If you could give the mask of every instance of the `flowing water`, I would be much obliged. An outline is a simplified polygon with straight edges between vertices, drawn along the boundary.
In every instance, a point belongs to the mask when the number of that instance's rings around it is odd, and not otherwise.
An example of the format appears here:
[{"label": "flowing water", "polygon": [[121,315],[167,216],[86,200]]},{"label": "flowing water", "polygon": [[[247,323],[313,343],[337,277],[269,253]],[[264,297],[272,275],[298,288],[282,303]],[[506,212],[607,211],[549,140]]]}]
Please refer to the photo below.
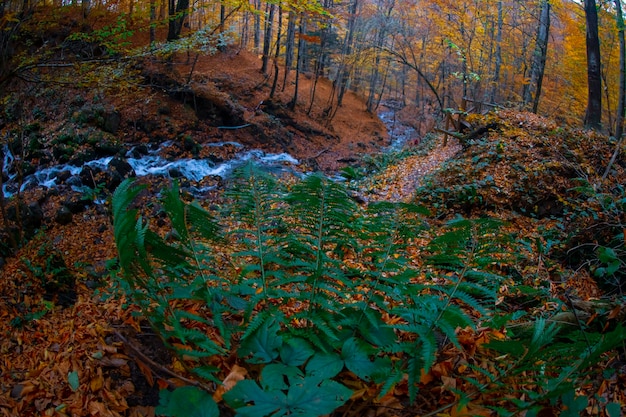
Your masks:
[{"label": "flowing water", "polygon": [[[216,147],[229,146],[242,149],[230,161],[216,162],[210,159],[192,158],[185,158],[173,160],[162,157],[164,147],[170,146],[173,142],[166,142],[159,147],[148,152],[144,155],[137,155],[132,149],[128,151],[124,159],[133,169],[137,177],[150,175],[171,178],[182,178],[199,183],[207,177],[216,176],[227,179],[235,169],[252,160],[268,171],[277,173],[286,172],[303,175],[294,168],[300,161],[286,153],[274,154],[258,150],[245,150],[243,145],[236,142],[225,142],[206,144],[205,147]],[[84,191],[85,187],[80,180],[79,175],[86,166],[98,170],[106,170],[114,157],[110,156],[90,161],[81,166],[62,164],[39,169],[35,173],[25,176],[20,187],[18,183],[18,174],[16,168],[18,162],[6,144],[3,149],[3,183],[2,192],[6,198],[18,192],[37,187],[53,188],[63,183],[70,184],[75,191]],[[378,114],[387,128],[391,141],[388,151],[400,150],[408,142],[416,137],[416,130],[396,120],[396,108],[390,105]],[[191,191],[203,192],[209,190],[195,188]]]},{"label": "flowing water", "polygon": [[[215,147],[230,145],[242,149],[233,159],[222,162],[215,162],[209,159],[199,159],[186,158],[175,160],[166,159],[161,155],[163,148],[172,144],[168,142],[142,156],[133,156],[130,150],[124,159],[133,169],[137,177],[151,175],[171,178],[176,177],[183,177],[191,181],[199,182],[210,176],[218,176],[224,179],[228,178],[234,170],[249,161],[254,161],[266,170],[273,172],[294,172],[293,166],[298,165],[299,161],[286,153],[275,154],[257,150],[243,150],[243,145],[233,142],[213,143],[204,146]],[[94,169],[106,170],[114,157],[109,156],[87,162],[82,167],[70,164],[62,164],[40,169],[35,173],[24,177],[21,187],[21,191],[38,187],[53,188],[64,182],[71,185],[76,190],[84,189],[78,177],[84,167],[90,167]],[[9,197],[18,191],[17,179],[18,175],[15,167],[16,159],[6,145],[3,152],[4,156],[3,173],[4,182],[2,191],[5,197]],[[70,178],[62,181],[61,178]]]}]

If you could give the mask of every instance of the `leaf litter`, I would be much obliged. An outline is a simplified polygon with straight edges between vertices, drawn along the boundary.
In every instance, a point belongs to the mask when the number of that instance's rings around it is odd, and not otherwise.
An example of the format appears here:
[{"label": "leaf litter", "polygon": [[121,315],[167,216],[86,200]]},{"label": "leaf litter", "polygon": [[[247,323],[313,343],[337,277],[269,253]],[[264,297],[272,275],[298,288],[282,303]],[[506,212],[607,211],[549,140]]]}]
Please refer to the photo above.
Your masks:
[{"label": "leaf litter", "polygon": [[[142,416],[154,415],[154,403],[138,391],[186,385],[189,377],[185,364],[171,358],[158,344],[141,342],[141,334],[149,333],[123,299],[108,298],[86,285],[88,278],[79,263],[96,260],[103,274],[105,261],[115,256],[110,226],[101,224],[96,213],[88,211],[73,225],[57,227],[54,249],[79,262],[67,268],[78,277],[76,303],[66,308],[43,302],[41,283],[24,264],[23,259],[37,259],[42,242],[35,238],[21,253],[21,258],[9,259],[3,270],[3,275],[15,278],[2,280],[2,299],[0,315],[5,323],[1,339],[0,415],[45,415]],[[464,149],[457,141],[449,141],[448,147],[436,146],[425,155],[412,155],[388,167],[372,178],[367,193],[376,201],[410,201],[424,191],[423,186],[439,182],[451,188],[460,184],[484,181],[488,175],[494,179],[488,190],[478,187],[476,192],[481,198],[467,204],[447,201],[437,207],[442,218],[463,211],[470,214],[481,213],[505,219],[509,228],[531,238],[542,240],[541,230],[558,227],[554,218],[520,215],[520,209],[540,211],[536,205],[547,195],[566,206],[571,202],[567,194],[574,184],[568,176],[554,176],[562,167],[549,164],[562,163],[570,173],[597,173],[609,149],[598,152],[599,138],[581,132],[577,146],[561,147],[550,140],[556,135],[563,135],[553,123],[529,114],[512,112],[500,114],[501,132],[487,139],[487,145]],[[478,368],[497,370],[489,365],[499,359],[483,347],[489,340],[506,338],[500,329],[457,329],[460,347],[445,344],[432,369],[421,377],[417,408],[406,404],[406,379],[380,399],[374,387],[342,374],[344,383],[356,391],[344,416],[371,415],[384,416],[431,415],[439,409],[438,415],[495,415],[481,404],[489,404],[489,398],[480,396],[461,408],[449,406],[459,400],[458,391],[469,390],[465,378],[482,379]],[[573,290],[580,299],[593,300],[604,295],[591,276],[582,270],[572,271],[548,262],[537,254],[534,265],[521,265],[525,276],[534,276],[533,285],[550,284],[550,292],[557,297]],[[609,379],[580,387],[580,392],[624,404],[623,375],[616,374]],[[248,371],[231,360],[215,363],[221,370],[225,389],[246,377]],[[524,201],[524,187],[517,187],[530,172],[537,173],[533,178],[537,194],[532,201]],[[41,317],[19,323],[14,319],[34,310],[42,311]],[[598,402],[591,401],[585,415],[599,415],[601,408]],[[137,354],[138,349],[148,358],[161,356],[158,366]],[[510,287],[511,294],[501,294],[509,302],[515,302],[515,288]],[[498,163],[477,164],[486,154]],[[619,308],[614,306],[611,315],[619,317]],[[217,390],[214,399],[220,400],[224,392]],[[624,178],[622,168],[618,166],[617,178]],[[132,337],[117,337],[115,332],[123,332]],[[570,273],[565,282],[554,279]],[[551,309],[550,305],[541,305],[534,310]],[[524,169],[512,167],[516,160]],[[506,156],[497,150],[506,147]],[[439,170],[447,160],[446,170]]]}]

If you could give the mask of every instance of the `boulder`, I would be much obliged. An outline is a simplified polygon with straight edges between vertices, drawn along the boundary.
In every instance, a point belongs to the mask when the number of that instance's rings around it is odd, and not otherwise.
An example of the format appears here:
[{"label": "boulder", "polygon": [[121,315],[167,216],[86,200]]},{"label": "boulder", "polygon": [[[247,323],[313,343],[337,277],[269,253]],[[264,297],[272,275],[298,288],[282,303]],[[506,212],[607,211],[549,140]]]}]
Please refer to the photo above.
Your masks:
[{"label": "boulder", "polygon": [[61,206],[57,211],[55,215],[55,221],[60,224],[62,225],[66,225],[72,222],[73,215],[69,208],[65,206]]}]

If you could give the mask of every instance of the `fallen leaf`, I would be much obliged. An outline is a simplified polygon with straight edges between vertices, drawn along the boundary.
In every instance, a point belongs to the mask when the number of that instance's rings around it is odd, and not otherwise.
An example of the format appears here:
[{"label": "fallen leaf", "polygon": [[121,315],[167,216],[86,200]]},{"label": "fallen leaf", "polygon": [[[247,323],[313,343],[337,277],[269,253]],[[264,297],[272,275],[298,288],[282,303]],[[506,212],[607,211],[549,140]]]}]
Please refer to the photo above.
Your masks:
[{"label": "fallen leaf", "polygon": [[217,402],[221,402],[223,394],[231,389],[235,386],[238,381],[244,380],[247,374],[247,370],[244,368],[237,365],[234,365],[230,372],[217,389],[212,398]]}]

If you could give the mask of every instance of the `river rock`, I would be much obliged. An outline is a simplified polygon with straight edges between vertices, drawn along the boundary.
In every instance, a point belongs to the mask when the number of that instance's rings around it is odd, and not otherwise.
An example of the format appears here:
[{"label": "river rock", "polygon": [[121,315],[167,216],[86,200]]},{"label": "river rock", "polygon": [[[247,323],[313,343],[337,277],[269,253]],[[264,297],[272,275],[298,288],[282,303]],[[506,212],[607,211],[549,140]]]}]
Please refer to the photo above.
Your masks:
[{"label": "river rock", "polygon": [[64,183],[69,179],[72,175],[71,171],[67,170],[63,170],[58,173],[56,177],[59,182]]},{"label": "river rock", "polygon": [[131,158],[138,159],[149,154],[149,150],[148,146],[144,144],[140,144],[140,145],[135,146],[130,150],[128,152],[126,156]]},{"label": "river rock", "polygon": [[65,206],[61,206],[57,211],[55,215],[55,221],[60,224],[62,225],[66,225],[72,222],[73,215],[69,208]]},{"label": "river rock", "polygon": [[78,193],[75,193],[70,196],[63,202],[63,206],[67,207],[69,211],[73,214],[78,214],[85,211],[86,208],[92,204],[92,200]]},{"label": "river rock", "polygon": [[104,131],[110,133],[115,134],[118,132],[121,122],[121,113],[118,111],[111,111],[104,114],[103,129]]},{"label": "river rock", "polygon": [[109,163],[106,170],[107,178],[106,186],[108,190],[113,191],[124,179],[137,176],[135,172],[131,165],[125,160],[118,158],[113,158]]},{"label": "river rock", "polygon": [[19,217],[18,214],[17,208],[14,204],[7,209],[7,217],[10,221],[14,222],[18,221],[18,216],[21,224],[21,230],[23,231],[24,237],[28,239],[34,235],[37,230],[41,227],[44,216],[43,210],[38,202],[33,202],[27,205],[20,203],[20,208]]},{"label": "river rock", "polygon": [[79,175],[80,180],[82,184],[90,188],[94,188],[98,185],[98,181],[99,175],[102,171],[100,168],[88,166],[84,166],[81,171]]}]

